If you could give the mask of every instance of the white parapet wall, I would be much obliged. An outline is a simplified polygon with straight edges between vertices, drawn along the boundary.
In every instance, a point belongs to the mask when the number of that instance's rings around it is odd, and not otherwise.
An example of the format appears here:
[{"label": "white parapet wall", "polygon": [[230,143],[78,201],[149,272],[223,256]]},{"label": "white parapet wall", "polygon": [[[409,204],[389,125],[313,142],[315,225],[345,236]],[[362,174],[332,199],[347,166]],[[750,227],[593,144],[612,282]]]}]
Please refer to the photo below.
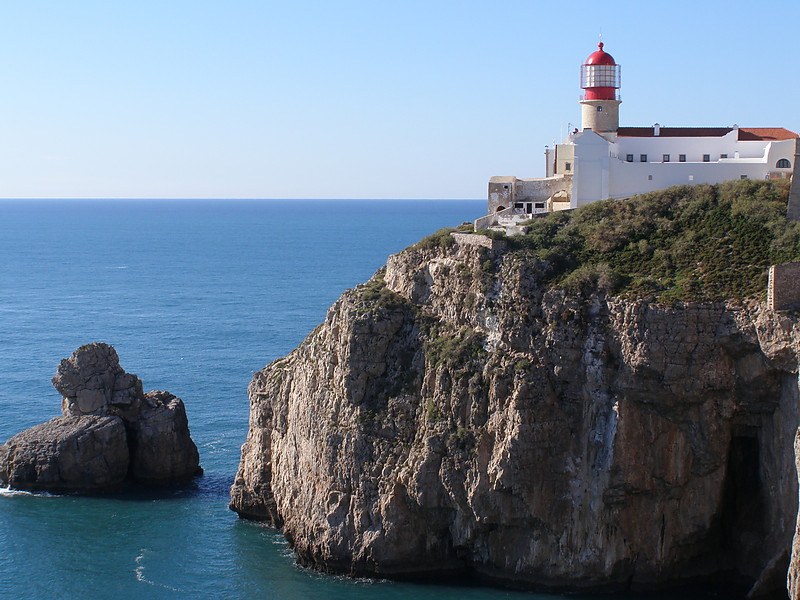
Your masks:
[{"label": "white parapet wall", "polygon": [[488,229],[493,226],[498,225],[500,217],[509,217],[515,214],[514,206],[489,214],[474,221],[474,228],[476,231],[484,229]]}]

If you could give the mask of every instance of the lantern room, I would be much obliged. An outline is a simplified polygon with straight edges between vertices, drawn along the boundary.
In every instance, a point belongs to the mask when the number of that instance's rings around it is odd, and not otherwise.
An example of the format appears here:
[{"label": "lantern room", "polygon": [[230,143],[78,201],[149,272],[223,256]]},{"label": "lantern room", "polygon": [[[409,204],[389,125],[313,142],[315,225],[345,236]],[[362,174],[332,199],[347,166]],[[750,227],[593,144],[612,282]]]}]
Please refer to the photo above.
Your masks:
[{"label": "lantern room", "polygon": [[582,100],[619,100],[619,91],[621,78],[620,73],[620,67],[611,55],[603,50],[604,45],[601,41],[598,45],[598,50],[592,53],[581,67],[581,88],[585,91]]}]

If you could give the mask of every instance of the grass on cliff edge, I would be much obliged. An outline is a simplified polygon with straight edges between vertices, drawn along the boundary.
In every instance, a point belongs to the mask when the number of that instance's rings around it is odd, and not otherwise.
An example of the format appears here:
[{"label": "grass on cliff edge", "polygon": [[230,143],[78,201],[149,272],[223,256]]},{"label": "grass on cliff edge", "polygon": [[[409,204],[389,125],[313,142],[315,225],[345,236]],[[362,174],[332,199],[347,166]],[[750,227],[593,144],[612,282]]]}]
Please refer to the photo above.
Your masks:
[{"label": "grass on cliff edge", "polygon": [[768,265],[800,260],[800,223],[787,221],[785,217],[789,189],[787,180],[769,181],[740,180],[717,185],[680,186],[620,201],[600,201],[570,212],[555,213],[530,221],[527,235],[509,239],[515,250],[531,253],[534,258],[546,261],[545,282],[572,292],[600,290],[609,293],[654,299],[660,301],[764,298],[767,282]]}]

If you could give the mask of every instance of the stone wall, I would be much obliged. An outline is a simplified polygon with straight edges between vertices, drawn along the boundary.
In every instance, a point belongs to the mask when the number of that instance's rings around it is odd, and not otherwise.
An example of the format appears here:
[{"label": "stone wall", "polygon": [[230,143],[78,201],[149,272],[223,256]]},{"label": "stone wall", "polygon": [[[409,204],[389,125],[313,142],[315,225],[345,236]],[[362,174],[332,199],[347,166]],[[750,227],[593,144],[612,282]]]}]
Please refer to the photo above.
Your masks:
[{"label": "stone wall", "polygon": [[515,213],[513,207],[508,207],[496,212],[492,212],[474,221],[473,223],[475,232],[483,229],[487,229],[498,224],[498,219],[500,215],[511,215]]},{"label": "stone wall", "polygon": [[487,236],[478,234],[453,232],[451,235],[455,240],[457,244],[462,245],[477,246],[484,247],[492,251],[502,251],[505,247],[505,242],[501,240],[495,240]]},{"label": "stone wall", "polygon": [[788,310],[800,308],[800,262],[794,262],[771,266],[769,270],[768,289],[768,296],[767,300],[768,308],[774,310]]},{"label": "stone wall", "polygon": [[515,186],[515,202],[540,202],[547,201],[550,197],[559,192],[566,192],[568,196],[572,190],[572,175],[557,175],[547,178],[517,179]]}]

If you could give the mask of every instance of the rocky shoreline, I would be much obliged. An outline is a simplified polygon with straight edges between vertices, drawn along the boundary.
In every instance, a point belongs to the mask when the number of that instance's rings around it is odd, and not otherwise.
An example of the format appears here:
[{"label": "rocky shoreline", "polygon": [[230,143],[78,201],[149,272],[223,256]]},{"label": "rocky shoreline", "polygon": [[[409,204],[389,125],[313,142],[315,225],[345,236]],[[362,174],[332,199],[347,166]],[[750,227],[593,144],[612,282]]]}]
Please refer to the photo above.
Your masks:
[{"label": "rocky shoreline", "polygon": [[62,415],[17,434],[0,447],[0,484],[23,490],[86,494],[113,491],[128,485],[169,485],[185,483],[202,473],[197,449],[190,436],[185,408],[181,399],[165,391],[143,392],[142,383],[137,376],[123,371],[114,347],[103,343],[91,343],[78,348],[69,358],[62,360],[52,383],[62,396]]}]

